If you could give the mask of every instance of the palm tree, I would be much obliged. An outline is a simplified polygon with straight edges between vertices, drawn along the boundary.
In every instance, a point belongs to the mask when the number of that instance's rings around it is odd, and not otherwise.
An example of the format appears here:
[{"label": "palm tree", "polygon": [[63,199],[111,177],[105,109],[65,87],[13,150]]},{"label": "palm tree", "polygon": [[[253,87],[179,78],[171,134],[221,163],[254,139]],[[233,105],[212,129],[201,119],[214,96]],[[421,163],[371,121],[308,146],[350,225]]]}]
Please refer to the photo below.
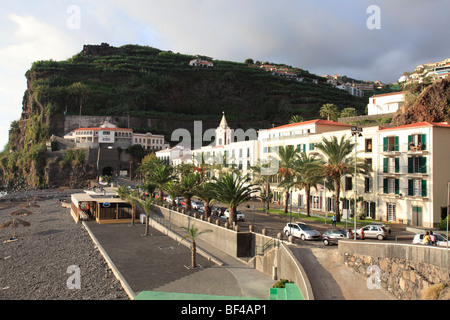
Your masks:
[{"label": "palm tree", "polygon": [[146,217],[146,227],[145,236],[148,236],[149,231],[150,213],[153,208],[154,203],[154,199],[150,198],[149,199],[143,200],[139,200],[139,202],[141,206],[145,213]]},{"label": "palm tree", "polygon": [[332,120],[336,120],[339,114],[338,107],[333,104],[329,103],[323,105],[320,110],[320,116],[323,117],[327,117],[328,122],[329,121]]},{"label": "palm tree", "polygon": [[190,173],[181,179],[178,186],[180,194],[185,198],[186,205],[185,206],[187,211],[191,211],[191,200],[192,198],[195,194],[195,188],[200,182],[200,175],[197,173]]},{"label": "palm tree", "polygon": [[269,213],[270,199],[270,184],[273,178],[277,173],[279,171],[271,170],[271,164],[270,159],[268,163],[263,163],[259,162],[251,168],[252,170],[253,184],[259,185],[263,187],[264,195],[264,200],[266,208],[266,212]]},{"label": "palm tree", "polygon": [[199,173],[200,175],[200,183],[202,183],[205,181],[205,177],[211,170],[211,165],[206,162],[204,153],[203,152],[200,154],[195,154],[193,158],[195,164],[196,164],[193,169],[195,171]]},{"label": "palm tree", "polygon": [[215,199],[219,202],[226,204],[229,209],[229,220],[231,224],[236,223],[237,219],[237,207],[241,204],[247,201],[252,192],[256,191],[260,188],[252,189],[255,185],[250,183],[250,179],[246,176],[234,175],[230,173],[226,173],[219,178],[214,178],[215,181],[213,185],[213,188],[216,194],[216,198]]},{"label": "palm tree", "polygon": [[305,189],[306,207],[306,213],[309,218],[310,214],[310,192],[311,188],[317,189],[318,184],[323,181],[323,177],[317,169],[323,167],[323,163],[322,159],[318,158],[314,155],[308,155],[303,151],[299,156],[297,160],[294,164],[294,168],[295,180],[294,184],[297,188],[301,189]]},{"label": "palm tree", "polygon": [[194,190],[194,194],[204,202],[205,208],[205,213],[207,217],[210,217],[211,213],[211,207],[213,203],[216,196],[212,182],[206,182],[204,183],[196,186]]},{"label": "palm tree", "polygon": [[132,211],[131,224],[133,227],[135,220],[136,210],[136,206],[139,201],[139,195],[137,191],[136,190],[132,190],[134,191],[128,192],[125,195],[125,199],[130,203],[132,207]]},{"label": "palm tree", "polygon": [[170,181],[174,180],[176,177],[174,173],[173,167],[170,166],[166,164],[160,164],[148,172],[147,181],[152,183],[156,185],[158,190],[159,190],[159,197],[158,202],[162,202],[163,200],[164,186]]},{"label": "palm tree", "polygon": [[180,191],[178,182],[173,180],[168,182],[167,182],[164,187],[165,192],[171,197],[172,201],[172,206],[175,207],[176,205],[176,198],[180,195]]},{"label": "palm tree", "polygon": [[293,124],[303,122],[304,120],[303,116],[299,115],[294,115],[290,118],[289,123],[289,124]]},{"label": "palm tree", "polygon": [[357,113],[355,108],[348,107],[343,109],[340,114],[340,117],[344,118],[345,117],[353,117],[357,116]]},{"label": "palm tree", "polygon": [[[354,143],[344,135],[340,140],[334,136],[329,140],[324,137],[322,142],[316,145],[317,149],[321,151],[326,158],[327,162],[322,169],[322,174],[326,177],[332,179],[334,183],[335,201],[335,214],[338,223],[340,220],[340,212],[339,208],[341,181],[342,176],[349,174],[354,174],[355,166],[355,160],[352,156],[354,148]],[[361,160],[357,160],[357,173],[365,173],[371,171],[370,167]]]},{"label": "palm tree", "polygon": [[192,269],[197,267],[196,250],[196,241],[195,241],[197,237],[204,233],[212,232],[212,230],[204,230],[200,232],[199,233],[199,229],[194,226],[193,224],[191,228],[181,227],[181,229],[185,230],[188,234],[181,239],[179,243],[180,244],[182,243],[181,242],[187,238],[188,238],[192,241],[191,248],[191,265]]},{"label": "palm tree", "polygon": [[279,187],[282,187],[285,191],[285,204],[284,213],[288,213],[288,206],[290,191],[290,187],[291,189],[294,179],[294,164],[298,157],[299,147],[295,148],[291,145],[287,145],[289,146],[283,147],[284,146],[279,147],[278,153],[279,159],[279,167],[278,176],[282,179],[279,184]]}]

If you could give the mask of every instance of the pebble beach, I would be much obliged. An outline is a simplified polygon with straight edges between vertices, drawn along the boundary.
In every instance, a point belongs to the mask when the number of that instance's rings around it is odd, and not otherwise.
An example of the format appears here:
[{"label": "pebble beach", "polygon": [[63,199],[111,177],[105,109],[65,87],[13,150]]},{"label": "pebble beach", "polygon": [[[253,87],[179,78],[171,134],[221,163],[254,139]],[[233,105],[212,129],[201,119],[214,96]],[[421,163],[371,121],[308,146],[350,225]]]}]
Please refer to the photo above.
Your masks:
[{"label": "pebble beach", "polygon": [[[70,209],[62,207],[63,199],[70,199],[70,195],[74,190],[33,190],[12,192],[0,197],[0,226],[14,218],[28,222],[29,226],[19,225],[15,230],[15,240],[13,237],[14,229],[10,227],[0,230],[0,300],[129,300],[128,296],[112,272],[82,224],[76,224],[70,214]],[[25,215],[9,215],[19,209],[26,209],[33,213]]]}]

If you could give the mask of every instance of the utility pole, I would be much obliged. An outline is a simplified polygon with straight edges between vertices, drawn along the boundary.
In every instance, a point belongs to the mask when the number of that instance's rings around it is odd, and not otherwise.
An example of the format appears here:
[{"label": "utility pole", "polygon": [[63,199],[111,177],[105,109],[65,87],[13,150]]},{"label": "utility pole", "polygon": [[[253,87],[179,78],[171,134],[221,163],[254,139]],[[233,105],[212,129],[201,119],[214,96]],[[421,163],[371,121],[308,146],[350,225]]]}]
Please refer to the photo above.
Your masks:
[{"label": "utility pole", "polygon": [[355,151],[355,160],[354,167],[355,183],[354,204],[354,240],[356,240],[357,217],[356,211],[357,205],[357,139],[358,137],[362,137],[362,131],[363,131],[361,127],[352,127],[351,130],[352,135],[355,137],[355,147],[354,145]]}]

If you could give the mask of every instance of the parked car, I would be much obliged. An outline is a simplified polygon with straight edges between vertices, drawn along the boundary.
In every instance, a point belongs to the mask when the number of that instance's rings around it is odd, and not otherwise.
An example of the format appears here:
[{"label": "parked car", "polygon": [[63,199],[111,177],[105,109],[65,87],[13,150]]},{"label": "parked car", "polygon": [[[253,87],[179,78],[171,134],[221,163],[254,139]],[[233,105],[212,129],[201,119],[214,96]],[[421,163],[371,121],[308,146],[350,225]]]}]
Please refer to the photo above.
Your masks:
[{"label": "parked car", "polygon": [[[445,247],[446,247],[448,242],[449,246],[450,248],[450,243],[446,238],[446,237],[438,233],[433,233],[436,237],[436,246]],[[413,244],[422,244],[423,238],[425,234],[426,233],[420,233],[415,235],[412,241]]]},{"label": "parked car", "polygon": [[391,227],[388,225],[384,223],[380,222],[374,222],[369,225],[372,225],[384,227],[387,230],[390,235],[391,231]]},{"label": "parked car", "polygon": [[227,209],[226,207],[219,207],[213,206],[212,205],[211,210],[212,215],[218,216],[218,217],[222,216]]},{"label": "parked car", "polygon": [[386,239],[389,235],[389,233],[385,227],[376,225],[368,225],[363,227],[356,230],[357,234],[357,238],[361,236],[361,230],[365,231],[364,232],[364,238],[374,238],[380,240]]},{"label": "parked car", "polygon": [[191,201],[191,205],[193,209],[198,210],[204,207],[204,203],[201,201]]},{"label": "parked car", "polygon": [[303,240],[320,240],[321,236],[320,232],[317,232],[319,231],[313,229],[304,223],[300,222],[296,223],[287,223],[283,230],[283,231],[286,236],[293,235],[294,237],[298,237],[302,239]]},{"label": "parked car", "polygon": [[[245,217],[243,213],[241,211],[237,210],[236,209],[237,217],[237,221],[245,221]],[[222,218],[229,219],[229,209],[226,209],[222,215],[221,216]]]},{"label": "parked car", "polygon": [[337,244],[339,240],[348,238],[347,237],[347,231],[338,229],[331,229],[322,234],[322,240],[324,244],[324,245],[329,246],[327,245]]}]

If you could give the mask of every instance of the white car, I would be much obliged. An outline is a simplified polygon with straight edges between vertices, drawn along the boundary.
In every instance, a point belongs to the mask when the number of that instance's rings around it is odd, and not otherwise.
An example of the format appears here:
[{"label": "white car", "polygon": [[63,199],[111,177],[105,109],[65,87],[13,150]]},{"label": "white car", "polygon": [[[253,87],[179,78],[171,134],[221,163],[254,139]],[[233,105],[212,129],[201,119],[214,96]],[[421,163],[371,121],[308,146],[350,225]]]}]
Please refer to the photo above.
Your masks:
[{"label": "white car", "polygon": [[284,234],[287,236],[291,235],[295,237],[301,238],[303,240],[321,240],[321,233],[311,228],[307,225],[306,224],[301,222],[296,222],[298,223],[287,223],[283,230]]},{"label": "white car", "polygon": [[204,209],[204,205],[202,201],[191,201],[191,205],[193,209],[197,210],[202,209]]},{"label": "white car", "polygon": [[[241,211],[237,210],[236,209],[237,217],[237,221],[245,221],[245,217],[243,213]],[[221,217],[224,218],[228,219],[229,217],[229,209],[226,209],[224,213]]]},{"label": "white car", "polygon": [[[436,237],[436,246],[445,247],[446,247],[448,242],[449,246],[450,248],[450,242],[442,235],[437,233],[433,233]],[[422,244],[423,238],[425,234],[426,233],[420,233],[415,235],[412,241],[413,244]]]}]

